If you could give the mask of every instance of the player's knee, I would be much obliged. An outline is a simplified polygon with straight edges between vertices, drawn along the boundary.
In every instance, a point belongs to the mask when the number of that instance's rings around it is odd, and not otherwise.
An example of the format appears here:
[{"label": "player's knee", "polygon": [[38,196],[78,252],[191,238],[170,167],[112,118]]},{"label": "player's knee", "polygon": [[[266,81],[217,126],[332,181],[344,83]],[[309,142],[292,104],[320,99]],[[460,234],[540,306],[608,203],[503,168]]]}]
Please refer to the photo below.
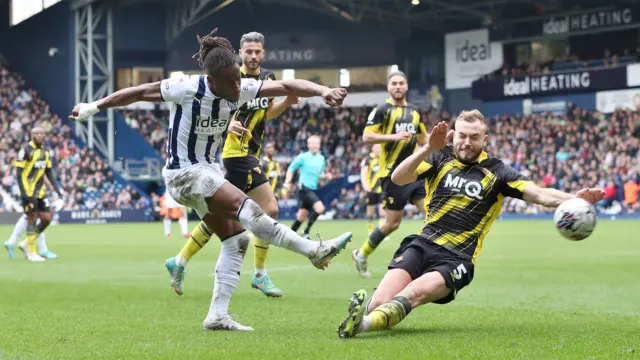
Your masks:
[{"label": "player's knee", "polygon": [[325,206],[320,202],[318,202],[314,207],[314,211],[319,214],[323,214],[325,211]]},{"label": "player's knee", "polygon": [[389,219],[387,218],[385,225],[386,230],[390,233],[395,231],[399,228],[401,223],[401,219]]}]

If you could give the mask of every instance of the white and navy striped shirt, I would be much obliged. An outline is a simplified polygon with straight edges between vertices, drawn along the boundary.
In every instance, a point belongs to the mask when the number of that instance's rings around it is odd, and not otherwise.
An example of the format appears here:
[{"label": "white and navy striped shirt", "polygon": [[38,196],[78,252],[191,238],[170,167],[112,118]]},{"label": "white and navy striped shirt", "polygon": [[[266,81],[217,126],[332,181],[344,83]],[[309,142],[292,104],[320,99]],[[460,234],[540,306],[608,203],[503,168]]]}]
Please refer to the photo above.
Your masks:
[{"label": "white and navy striped shirt", "polygon": [[257,98],[263,81],[252,79],[242,78],[240,99],[236,102],[228,101],[213,94],[208,87],[205,75],[193,75],[191,76],[182,76],[163,80],[161,84],[161,93],[165,102],[171,102],[169,134],[168,132],[167,152],[168,156],[166,165],[166,169],[177,169],[200,163],[213,163],[218,149],[225,137],[230,120],[237,109],[245,103]]}]

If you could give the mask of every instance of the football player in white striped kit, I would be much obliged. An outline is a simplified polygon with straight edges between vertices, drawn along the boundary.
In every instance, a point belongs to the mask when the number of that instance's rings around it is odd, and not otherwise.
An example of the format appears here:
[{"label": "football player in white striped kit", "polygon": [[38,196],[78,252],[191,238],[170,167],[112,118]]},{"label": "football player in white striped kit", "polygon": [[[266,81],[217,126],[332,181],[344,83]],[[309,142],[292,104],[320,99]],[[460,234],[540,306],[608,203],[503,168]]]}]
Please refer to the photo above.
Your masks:
[{"label": "football player in white striped kit", "polygon": [[[169,102],[171,106],[169,138],[167,148],[169,156],[162,173],[171,196],[182,205],[195,209],[203,221],[195,228],[210,237],[213,232],[222,240],[221,252],[216,264],[213,297],[209,311],[203,323],[204,329],[252,331],[251,327],[241,325],[228,316],[228,308],[232,294],[239,280],[243,260],[249,241],[248,229],[259,238],[271,244],[299,253],[310,259],[315,268],[324,269],[332,258],[345,248],[352,236],[349,232],[328,241],[315,242],[302,238],[289,228],[268,217],[258,205],[240,190],[227,182],[214,156],[228,130],[240,134],[248,131],[239,124],[230,124],[231,116],[241,105],[258,97],[296,96],[301,97],[321,96],[329,106],[340,106],[347,94],[346,89],[333,89],[303,80],[265,81],[241,78],[238,58],[230,42],[225,38],[213,36],[216,30],[198,40],[201,48],[196,55],[206,74],[180,77],[123,89],[95,102],[77,104],[68,118],[82,122],[105,108],[125,106],[138,101]],[[172,275],[172,285],[178,293],[184,274],[184,266],[178,256],[173,264],[166,264]]]}]

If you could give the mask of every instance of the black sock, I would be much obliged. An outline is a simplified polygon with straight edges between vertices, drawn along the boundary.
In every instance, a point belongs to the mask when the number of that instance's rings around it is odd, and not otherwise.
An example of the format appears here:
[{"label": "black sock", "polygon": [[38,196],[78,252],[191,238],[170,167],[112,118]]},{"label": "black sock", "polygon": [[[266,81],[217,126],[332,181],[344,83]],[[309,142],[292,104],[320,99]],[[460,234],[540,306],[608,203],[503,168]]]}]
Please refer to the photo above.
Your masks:
[{"label": "black sock", "polygon": [[309,217],[307,226],[304,232],[304,233],[309,234],[310,230],[312,226],[319,216],[320,214],[316,213],[318,212],[313,211],[310,217]]},{"label": "black sock", "polygon": [[372,247],[375,248],[382,242],[387,235],[381,232],[379,228],[377,227],[376,227],[371,234],[369,238],[369,242]]},{"label": "black sock", "polygon": [[392,299],[392,301],[398,302],[402,307],[405,313],[404,316],[406,316],[411,312],[412,308],[410,301],[406,298],[402,296],[397,296]]},{"label": "black sock", "polygon": [[294,223],[291,228],[292,230],[297,232],[297,231],[300,227],[302,224],[302,222],[296,219]]}]

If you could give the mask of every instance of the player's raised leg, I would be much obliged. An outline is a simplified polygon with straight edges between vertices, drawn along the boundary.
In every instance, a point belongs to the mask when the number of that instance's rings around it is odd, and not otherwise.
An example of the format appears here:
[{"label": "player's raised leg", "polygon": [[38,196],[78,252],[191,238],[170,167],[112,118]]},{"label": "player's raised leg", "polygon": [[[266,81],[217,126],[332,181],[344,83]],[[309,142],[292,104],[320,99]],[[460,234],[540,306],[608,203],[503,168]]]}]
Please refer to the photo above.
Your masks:
[{"label": "player's raised leg", "polygon": [[[254,254],[254,274],[251,281],[251,286],[263,292],[266,296],[273,297],[279,297],[283,295],[283,291],[275,286],[267,273],[266,264],[266,260],[269,248],[269,243],[261,240],[251,233],[251,238],[253,242]],[[247,195],[257,203],[264,211],[268,216],[275,219],[278,215],[278,205],[274,195],[270,184],[266,182],[248,192]]]},{"label": "player's raised leg", "polygon": [[258,204],[247,196],[241,191],[226,181],[207,201],[210,213],[214,212],[218,215],[229,217],[235,215],[241,224],[259,238],[273,245],[287,249],[305,256],[310,259],[313,265],[320,269],[325,269],[332,258],[345,248],[353,235],[349,232],[345,233],[338,237],[330,240],[318,242],[302,238],[289,228],[279,223],[265,214]]},{"label": "player's raised leg", "polygon": [[19,218],[19,219],[15,225],[11,235],[9,239],[4,242],[4,246],[8,253],[9,258],[14,260],[15,254],[15,248],[21,235],[26,231],[28,223],[27,217],[26,213]]}]

